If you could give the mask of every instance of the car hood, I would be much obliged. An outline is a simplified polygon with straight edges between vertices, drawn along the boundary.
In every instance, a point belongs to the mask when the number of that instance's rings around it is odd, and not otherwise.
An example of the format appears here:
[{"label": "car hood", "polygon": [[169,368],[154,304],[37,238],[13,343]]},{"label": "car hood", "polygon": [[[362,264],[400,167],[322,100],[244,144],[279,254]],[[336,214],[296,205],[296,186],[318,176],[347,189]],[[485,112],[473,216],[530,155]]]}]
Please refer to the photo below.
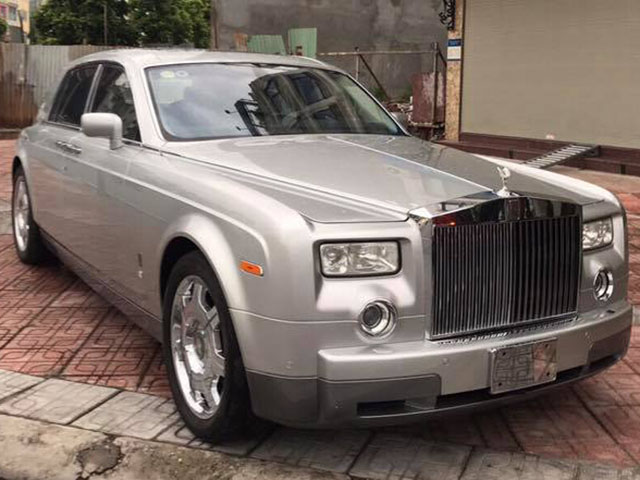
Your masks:
[{"label": "car hood", "polygon": [[[277,198],[311,219],[320,222],[343,221],[385,221],[406,219],[410,210],[474,194],[502,189],[503,184],[496,167],[502,162],[483,158],[407,136],[349,135],[296,135],[292,136],[256,137],[183,143],[167,143],[163,150],[204,163],[233,175],[238,181],[251,183],[253,187]],[[565,200],[584,205],[602,200],[601,189],[575,181],[570,185],[560,176],[509,163],[512,175],[508,183],[510,189],[518,194]]]}]

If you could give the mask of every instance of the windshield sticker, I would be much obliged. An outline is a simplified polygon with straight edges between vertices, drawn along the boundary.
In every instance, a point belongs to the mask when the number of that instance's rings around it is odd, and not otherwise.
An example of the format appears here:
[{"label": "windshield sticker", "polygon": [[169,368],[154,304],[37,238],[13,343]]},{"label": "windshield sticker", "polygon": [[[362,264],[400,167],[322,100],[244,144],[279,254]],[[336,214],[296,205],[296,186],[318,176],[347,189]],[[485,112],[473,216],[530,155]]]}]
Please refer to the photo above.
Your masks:
[{"label": "windshield sticker", "polygon": [[176,76],[174,72],[170,70],[165,70],[159,73],[162,78],[168,78],[166,79],[173,78]]}]

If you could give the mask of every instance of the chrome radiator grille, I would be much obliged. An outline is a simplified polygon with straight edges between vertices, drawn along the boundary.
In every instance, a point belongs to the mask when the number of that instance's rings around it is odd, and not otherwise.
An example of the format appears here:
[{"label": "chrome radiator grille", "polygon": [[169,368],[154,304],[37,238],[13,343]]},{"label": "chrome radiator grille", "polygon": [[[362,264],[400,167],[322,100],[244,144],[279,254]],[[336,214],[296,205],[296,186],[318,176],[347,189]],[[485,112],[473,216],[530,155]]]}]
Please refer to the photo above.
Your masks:
[{"label": "chrome radiator grille", "polygon": [[555,218],[535,219],[497,223],[485,223],[454,226],[434,225],[432,247],[434,292],[431,337],[438,338],[506,328],[555,318],[575,312],[580,270],[580,220],[577,215]]}]

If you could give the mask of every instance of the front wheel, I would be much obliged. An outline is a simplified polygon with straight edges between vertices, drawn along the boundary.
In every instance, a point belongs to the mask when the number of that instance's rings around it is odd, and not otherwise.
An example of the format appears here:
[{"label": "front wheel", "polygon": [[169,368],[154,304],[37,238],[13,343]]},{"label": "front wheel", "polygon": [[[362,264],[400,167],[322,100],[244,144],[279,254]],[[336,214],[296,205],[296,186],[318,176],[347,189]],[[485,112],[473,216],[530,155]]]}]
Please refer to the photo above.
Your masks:
[{"label": "front wheel", "polygon": [[251,416],[251,410],[245,372],[228,308],[221,288],[205,257],[199,252],[192,252],[181,258],[174,267],[169,278],[164,301],[164,353],[171,388],[176,405],[188,428],[198,437],[209,442],[219,442],[242,432]]}]

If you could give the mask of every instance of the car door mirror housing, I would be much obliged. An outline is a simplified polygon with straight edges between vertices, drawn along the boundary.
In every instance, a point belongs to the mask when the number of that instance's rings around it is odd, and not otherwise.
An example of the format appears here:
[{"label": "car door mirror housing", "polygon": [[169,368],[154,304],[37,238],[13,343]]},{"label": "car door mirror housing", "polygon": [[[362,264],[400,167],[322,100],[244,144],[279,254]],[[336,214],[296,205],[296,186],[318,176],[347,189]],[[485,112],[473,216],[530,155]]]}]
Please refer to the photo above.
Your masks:
[{"label": "car door mirror housing", "polygon": [[81,128],[83,133],[89,137],[97,137],[108,138],[110,141],[110,148],[115,149],[119,148],[123,145],[122,136],[123,125],[122,120],[118,115],[111,113],[84,113],[81,118]]}]

